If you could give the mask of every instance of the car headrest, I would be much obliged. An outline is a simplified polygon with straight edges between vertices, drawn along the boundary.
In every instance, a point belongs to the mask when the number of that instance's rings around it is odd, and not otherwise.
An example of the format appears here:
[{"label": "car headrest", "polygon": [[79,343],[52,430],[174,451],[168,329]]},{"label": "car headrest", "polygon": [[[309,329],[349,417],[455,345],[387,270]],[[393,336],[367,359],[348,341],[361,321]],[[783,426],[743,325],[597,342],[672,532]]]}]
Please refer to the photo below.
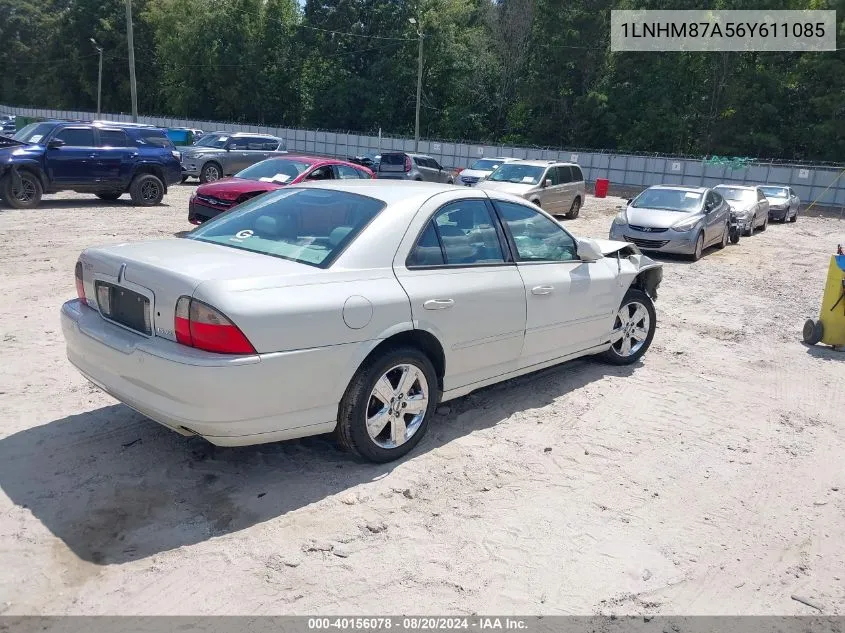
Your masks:
[{"label": "car headrest", "polygon": [[332,246],[337,246],[352,230],[352,226],[338,226],[331,231],[329,235],[329,241]]}]

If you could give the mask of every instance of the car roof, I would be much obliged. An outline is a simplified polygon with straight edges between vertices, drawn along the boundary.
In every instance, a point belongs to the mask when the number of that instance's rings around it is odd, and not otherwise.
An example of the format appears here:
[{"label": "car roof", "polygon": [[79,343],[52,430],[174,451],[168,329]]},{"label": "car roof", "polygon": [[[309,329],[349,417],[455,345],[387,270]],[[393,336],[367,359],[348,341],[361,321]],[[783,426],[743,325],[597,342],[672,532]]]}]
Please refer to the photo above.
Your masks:
[{"label": "car roof", "polygon": [[544,167],[549,166],[576,166],[581,167],[576,163],[569,162],[563,161],[545,160],[523,159],[518,159],[516,162],[533,166],[540,166]]},{"label": "car roof", "polygon": [[265,159],[268,160],[289,160],[312,164],[323,163],[348,165],[357,168],[365,167],[361,165],[344,160],[329,157],[291,154],[286,154]]},{"label": "car roof", "polygon": [[721,183],[714,188],[725,188],[743,190],[753,191],[757,189],[757,186],[751,185],[738,185],[725,183]]},{"label": "car roof", "polygon": [[695,192],[700,193],[705,193],[708,189],[707,187],[697,186],[676,185],[668,184],[662,184],[660,185],[655,185],[648,188],[649,189],[656,189],[677,190]]},{"label": "car roof", "polygon": [[281,141],[284,140],[271,134],[266,133],[252,132],[234,132],[218,131],[205,133],[210,136],[213,135],[219,135],[233,137],[254,136],[258,136],[266,138],[270,138]]},{"label": "car roof", "polygon": [[419,197],[427,198],[444,191],[463,190],[467,188],[438,183],[419,181],[390,181],[371,179],[351,179],[347,180],[334,180],[310,182],[305,185],[295,185],[313,188],[328,189],[367,196],[381,201],[389,205],[395,203],[404,201],[410,198]]}]

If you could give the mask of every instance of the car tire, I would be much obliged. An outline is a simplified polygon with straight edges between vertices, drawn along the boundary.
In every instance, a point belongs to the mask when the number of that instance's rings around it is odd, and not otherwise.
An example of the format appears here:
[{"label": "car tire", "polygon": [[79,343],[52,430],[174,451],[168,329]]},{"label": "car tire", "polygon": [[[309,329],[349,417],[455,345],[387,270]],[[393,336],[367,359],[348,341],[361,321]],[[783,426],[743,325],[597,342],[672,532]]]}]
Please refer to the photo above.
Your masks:
[{"label": "car tire", "polygon": [[738,244],[741,238],[741,232],[737,227],[737,230],[733,231],[731,231],[730,240],[732,244]]},{"label": "car tire", "polygon": [[697,238],[694,252],[692,253],[690,257],[693,262],[699,261],[703,255],[704,247],[704,237],[703,233],[699,233]]},{"label": "car tire", "polygon": [[199,180],[201,184],[213,182],[222,178],[223,174],[221,166],[217,163],[212,161],[203,165],[203,166],[200,172]]},{"label": "car tire", "polygon": [[744,236],[749,237],[753,236],[755,227],[756,218],[756,217],[752,218],[747,229],[744,232]]},{"label": "car tire", "polygon": [[[373,462],[384,463],[400,458],[408,453],[417,445],[424,435],[438,403],[440,394],[435,370],[429,358],[417,348],[403,346],[392,348],[365,362],[358,370],[347,388],[339,407],[335,435],[341,447]],[[399,416],[395,415],[397,404],[409,405],[416,398],[418,406],[423,406],[422,412],[413,418],[411,413],[401,414],[403,427],[395,426]],[[417,374],[403,394],[400,381],[403,366]],[[404,427],[407,438],[397,445],[392,436]],[[380,398],[376,393],[386,380],[389,388],[385,398]],[[379,415],[385,415],[373,425],[372,421]],[[410,426],[414,426],[411,435],[407,436]],[[388,396],[392,399],[391,403],[384,402]],[[378,423],[382,421],[383,425],[379,430]],[[420,396],[425,398],[424,404]]]},{"label": "car tire", "polygon": [[95,194],[98,198],[107,201],[115,201],[119,199],[123,192],[99,192]]},{"label": "car tire", "polygon": [[[614,320],[610,348],[598,357],[605,362],[615,365],[629,365],[638,361],[645,353],[651,345],[656,329],[656,314],[653,302],[650,296],[638,288],[629,288],[622,301]],[[645,330],[645,338],[637,339],[634,334],[642,334]],[[621,331],[622,335],[619,339],[613,340]]]},{"label": "car tire", "polygon": [[180,180],[181,183],[183,184],[187,181],[189,177],[187,176],[182,176]]},{"label": "car tire", "polygon": [[822,340],[824,332],[822,322],[819,320],[808,319],[803,326],[802,337],[804,342],[809,345],[816,345]]},{"label": "car tire", "polygon": [[30,171],[22,170],[17,172],[21,181],[18,186],[14,186],[12,174],[8,175],[2,182],[2,197],[6,204],[13,208],[20,209],[29,209],[37,207],[41,200],[43,193],[43,187],[38,177]]},{"label": "car tire", "polygon": [[154,206],[160,204],[164,194],[164,185],[158,177],[149,173],[136,176],[133,180],[130,186],[129,191],[133,204],[140,206]]},{"label": "car tire", "polygon": [[569,211],[565,217],[569,219],[575,219],[579,216],[581,205],[581,201],[580,197],[576,197],[573,202]]},{"label": "car tire", "polygon": [[790,223],[794,223],[797,222],[798,216],[798,211],[796,208],[795,214],[789,219]]},{"label": "car tire", "polygon": [[759,230],[762,232],[766,230],[768,226],[769,218],[768,214],[766,214],[763,223],[760,228]]},{"label": "car tire", "polygon": [[726,248],[729,242],[729,232],[730,234],[729,224],[726,223],[724,229],[722,238],[720,242],[715,246],[720,250]]}]

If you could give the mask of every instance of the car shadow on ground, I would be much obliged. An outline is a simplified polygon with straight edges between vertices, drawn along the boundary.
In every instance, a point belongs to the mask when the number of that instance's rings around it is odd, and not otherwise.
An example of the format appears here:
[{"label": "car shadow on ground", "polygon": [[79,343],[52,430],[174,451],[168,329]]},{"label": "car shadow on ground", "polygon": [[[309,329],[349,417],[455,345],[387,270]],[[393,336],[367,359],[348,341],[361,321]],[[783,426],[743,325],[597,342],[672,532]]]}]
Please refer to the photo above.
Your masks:
[{"label": "car shadow on ground", "polygon": [[425,439],[402,461],[381,465],[367,463],[339,450],[329,435],[241,448],[218,448],[199,438],[185,438],[154,423],[123,405],[109,406],[35,426],[0,440],[0,487],[17,506],[27,509],[82,560],[98,564],[119,564],[238,531],[285,514],[389,474],[399,462],[415,459],[469,433],[494,426],[517,411],[546,406],[562,395],[607,376],[626,376],[637,366],[616,367],[580,360],[490,387],[450,403],[451,414],[434,416]]},{"label": "car shadow on ground", "polygon": [[[70,199],[66,198],[56,199],[45,198],[41,200],[37,207],[32,210],[51,209],[79,209],[98,208],[121,207],[142,209],[145,207],[137,207],[133,204],[128,195],[113,201],[101,200],[95,197],[89,198],[76,198]],[[10,210],[13,209],[4,203],[0,202],[0,210]],[[170,207],[165,200],[158,205],[158,207]]]}]

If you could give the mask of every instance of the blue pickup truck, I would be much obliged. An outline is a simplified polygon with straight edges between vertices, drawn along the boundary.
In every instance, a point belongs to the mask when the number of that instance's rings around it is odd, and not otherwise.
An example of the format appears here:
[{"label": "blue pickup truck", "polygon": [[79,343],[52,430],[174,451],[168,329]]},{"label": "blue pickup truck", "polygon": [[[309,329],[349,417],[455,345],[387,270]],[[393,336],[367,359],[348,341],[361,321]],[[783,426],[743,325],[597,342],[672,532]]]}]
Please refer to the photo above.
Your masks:
[{"label": "blue pickup truck", "polygon": [[0,198],[13,208],[35,208],[44,194],[67,190],[94,194],[103,200],[114,201],[127,192],[136,206],[152,206],[160,203],[169,185],[181,182],[181,156],[163,130],[155,127],[104,122],[41,121],[27,125],[10,138],[0,137]]}]

